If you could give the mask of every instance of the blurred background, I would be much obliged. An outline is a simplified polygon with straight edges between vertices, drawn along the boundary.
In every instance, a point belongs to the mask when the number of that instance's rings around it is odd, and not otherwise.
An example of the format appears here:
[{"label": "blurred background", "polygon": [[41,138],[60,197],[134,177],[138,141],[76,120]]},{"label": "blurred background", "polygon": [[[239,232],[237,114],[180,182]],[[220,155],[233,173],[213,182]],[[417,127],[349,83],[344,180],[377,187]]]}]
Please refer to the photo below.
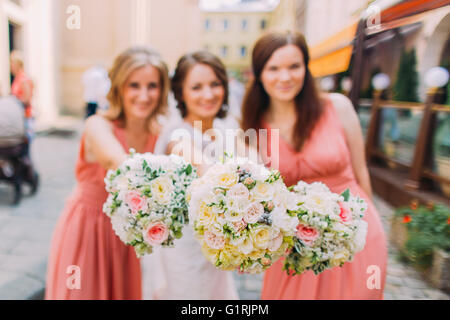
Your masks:
[{"label": "blurred background", "polygon": [[[250,62],[253,45],[260,35],[269,30],[296,30],[304,33],[310,49],[310,67],[321,89],[330,92],[341,92],[350,98],[358,111],[366,142],[366,153],[377,205],[390,238],[388,278],[385,299],[447,299],[450,288],[450,86],[447,81],[450,64],[450,0],[211,0],[0,0],[0,96],[6,97],[11,94],[14,77],[10,56],[13,51],[20,51],[24,71],[32,84],[33,92],[31,100],[35,136],[31,149],[31,158],[39,179],[23,190],[23,198],[18,202],[11,186],[0,179],[0,299],[41,299],[45,281],[46,256],[53,227],[74,184],[74,168],[83,121],[90,98],[88,92],[92,79],[104,79],[97,102],[100,108],[108,108],[104,97],[108,89],[106,72],[116,55],[132,45],[150,45],[159,51],[172,72],[179,57],[187,52],[202,49],[218,55],[226,65],[230,78],[230,105],[233,117],[240,117],[240,105],[246,85],[251,78]],[[241,298],[258,298],[261,277],[239,276]],[[13,169],[3,162],[0,149],[0,167],[6,175]]]}]

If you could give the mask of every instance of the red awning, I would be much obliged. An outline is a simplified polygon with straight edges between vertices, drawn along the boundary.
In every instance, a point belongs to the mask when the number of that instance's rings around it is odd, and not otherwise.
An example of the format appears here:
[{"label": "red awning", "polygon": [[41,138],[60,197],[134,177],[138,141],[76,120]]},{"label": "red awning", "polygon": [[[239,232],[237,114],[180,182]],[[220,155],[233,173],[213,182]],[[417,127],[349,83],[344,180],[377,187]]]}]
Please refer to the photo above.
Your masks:
[{"label": "red awning", "polygon": [[381,24],[385,23],[390,22],[394,20],[403,18],[421,13],[448,5],[450,5],[450,0],[406,0],[382,11],[381,14]]},{"label": "red awning", "polygon": [[436,0],[432,1],[426,0],[411,0],[407,1],[404,1],[391,7],[386,9],[381,12],[380,25],[378,28],[367,28],[365,33],[368,35],[379,33],[388,30],[398,28],[402,26],[413,24],[424,20],[424,19],[431,11],[445,6],[450,5],[450,0]]}]

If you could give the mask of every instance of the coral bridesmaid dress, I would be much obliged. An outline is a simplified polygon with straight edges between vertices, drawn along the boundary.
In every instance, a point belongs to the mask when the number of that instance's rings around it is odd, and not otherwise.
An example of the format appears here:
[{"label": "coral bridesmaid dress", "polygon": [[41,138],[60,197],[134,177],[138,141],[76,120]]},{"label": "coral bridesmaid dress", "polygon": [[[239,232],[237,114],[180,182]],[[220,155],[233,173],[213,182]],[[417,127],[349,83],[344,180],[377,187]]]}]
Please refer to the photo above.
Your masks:
[{"label": "coral bridesmaid dress", "polygon": [[[102,211],[103,204],[108,196],[103,181],[107,171],[97,163],[89,163],[84,160],[84,135],[81,141],[79,156],[76,166],[76,173],[77,185],[67,202],[64,210],[55,228],[51,245],[47,272],[46,299],[71,299],[82,300],[106,299],[110,300],[129,299],[142,299],[140,262],[135,253],[133,247],[125,245],[115,234],[112,228],[110,220]],[[113,132],[124,148],[128,150],[125,137],[125,131],[115,125]],[[150,136],[145,151],[152,152],[156,142],[156,136]]]},{"label": "coral bridesmaid dress", "polygon": [[[372,202],[358,184],[353,171],[345,134],[331,100],[328,100],[323,114],[300,153],[296,151],[280,137],[279,153],[279,169],[287,186],[294,185],[300,180],[310,183],[320,181],[326,184],[332,192],[341,193],[348,187],[352,194],[358,195],[367,201],[368,207],[364,220],[368,222],[368,230],[365,248],[360,252],[356,254],[353,261],[345,263],[343,267],[337,267],[327,270],[316,276],[311,270],[300,275],[288,276],[286,272],[282,270],[284,258],[277,261],[265,274],[262,293],[262,299],[278,300],[283,299],[289,300],[356,299],[382,299],[386,275],[387,257],[387,250],[386,239],[379,215]],[[270,132],[270,127],[263,121],[263,126]]]}]

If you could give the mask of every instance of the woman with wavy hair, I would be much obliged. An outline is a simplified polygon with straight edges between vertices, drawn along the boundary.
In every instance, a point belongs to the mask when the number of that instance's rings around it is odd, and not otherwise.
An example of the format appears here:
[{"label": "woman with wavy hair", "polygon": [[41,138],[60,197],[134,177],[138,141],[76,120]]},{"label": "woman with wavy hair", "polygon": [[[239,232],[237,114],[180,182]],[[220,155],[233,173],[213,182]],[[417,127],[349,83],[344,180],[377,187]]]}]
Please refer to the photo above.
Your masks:
[{"label": "woman with wavy hair", "polygon": [[350,100],[340,94],[330,94],[320,93],[316,88],[309,66],[309,51],[303,35],[296,32],[272,32],[261,37],[255,45],[252,55],[252,66],[254,78],[246,93],[243,104],[242,129],[267,129],[269,138],[266,145],[259,144],[259,148],[268,148],[260,154],[269,156],[263,162],[271,166],[271,137],[275,129],[279,134],[279,164],[272,163],[280,170],[286,184],[290,186],[301,180],[311,183],[315,181],[323,181],[334,193],[340,193],[349,187],[351,192],[365,199],[369,205],[364,219],[368,224],[368,231],[364,250],[356,254],[353,261],[325,271],[317,276],[311,271],[295,276],[288,275],[283,269],[283,258],[276,262],[265,274],[262,295],[262,299],[381,299],[385,283],[387,256],[386,240],[379,215],[371,200],[371,190],[370,179],[365,160],[363,136],[357,115]]},{"label": "woman with wavy hair", "polygon": [[126,158],[130,147],[141,153],[153,151],[161,128],[155,118],[166,110],[169,87],[168,70],[158,53],[141,46],[127,50],[117,57],[109,74],[111,81],[111,87],[108,97],[110,108],[105,114],[91,116],[87,121],[81,140],[79,155],[76,166],[77,185],[67,202],[54,231],[50,252],[47,274],[46,299],[142,299],[140,262],[131,246],[127,246],[115,235],[109,218],[101,211],[107,196],[105,189],[104,178],[108,169],[116,169]]}]

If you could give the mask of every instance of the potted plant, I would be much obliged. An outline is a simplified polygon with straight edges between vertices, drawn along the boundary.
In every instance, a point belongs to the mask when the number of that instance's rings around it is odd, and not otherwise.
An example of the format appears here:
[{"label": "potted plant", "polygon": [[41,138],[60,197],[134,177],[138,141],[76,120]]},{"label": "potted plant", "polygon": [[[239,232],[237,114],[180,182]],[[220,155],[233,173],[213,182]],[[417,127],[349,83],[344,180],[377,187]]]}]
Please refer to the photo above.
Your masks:
[{"label": "potted plant", "polygon": [[397,209],[394,217],[406,227],[406,236],[401,244],[400,251],[402,258],[410,263],[418,269],[432,285],[440,289],[450,291],[450,208],[444,205],[429,203],[427,206],[417,205],[417,202],[411,206]]}]

